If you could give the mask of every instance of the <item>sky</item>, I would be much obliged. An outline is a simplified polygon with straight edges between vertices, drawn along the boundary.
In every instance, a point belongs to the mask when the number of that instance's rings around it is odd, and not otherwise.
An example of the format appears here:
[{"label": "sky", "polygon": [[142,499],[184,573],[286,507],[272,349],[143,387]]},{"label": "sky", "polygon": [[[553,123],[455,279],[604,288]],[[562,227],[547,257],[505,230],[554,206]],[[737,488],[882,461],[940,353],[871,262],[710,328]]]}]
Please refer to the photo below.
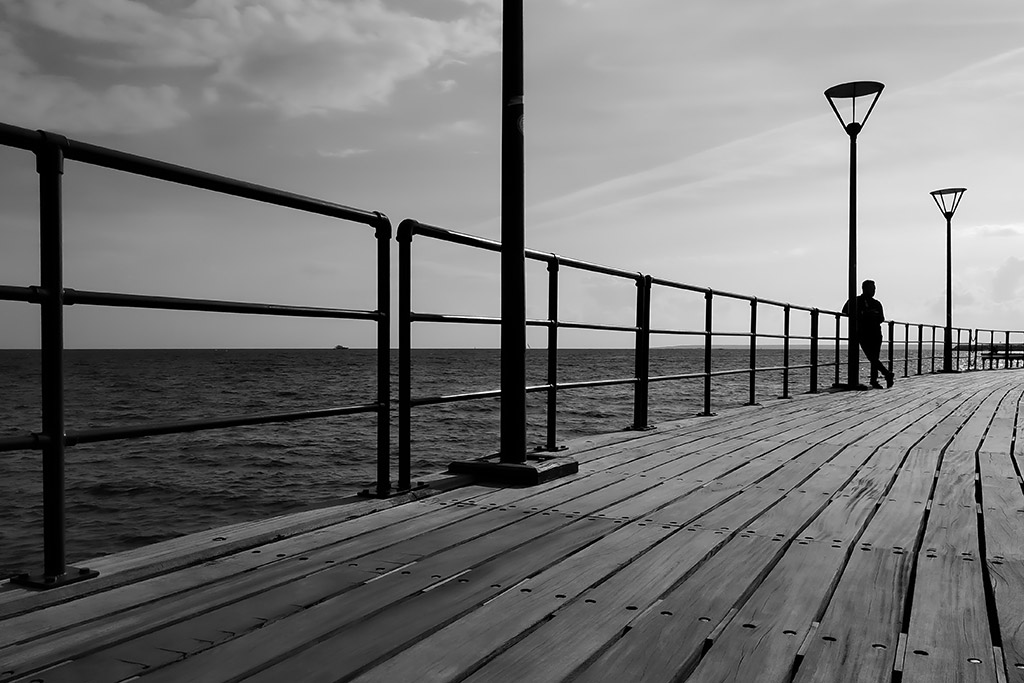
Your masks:
[{"label": "sky", "polygon": [[[950,185],[968,187],[951,229],[954,325],[1024,330],[1024,207],[1017,197],[1024,159],[1024,7],[1019,0],[686,0],[525,0],[526,245],[533,249],[703,287],[836,311],[847,295],[849,141],[822,93],[830,85],[857,80],[882,81],[886,86],[858,141],[858,279],[873,278],[889,319],[942,324],[945,316],[945,221],[927,193]],[[407,218],[500,241],[501,0],[5,0],[0,6],[0,121],[385,214],[396,224]],[[71,163],[65,172],[65,285],[78,289],[367,309],[375,308],[374,244],[370,228]],[[67,309],[67,347],[372,347],[375,333],[370,323],[76,307]],[[496,316],[500,299],[498,255],[416,238],[413,245],[414,311]],[[33,158],[25,152],[0,147],[0,285],[38,285],[38,202]],[[558,315],[564,320],[630,325],[636,288],[628,281],[562,270]],[[656,289],[652,305],[655,328],[702,329],[704,296]],[[423,324],[414,327],[414,346],[496,346],[497,327]],[[0,301],[0,349],[38,346],[38,311],[35,305]],[[546,317],[545,271],[534,263],[527,266],[528,317]],[[566,346],[629,346],[629,334],[564,332]],[[715,310],[721,329],[744,329],[750,312],[746,303],[723,304]],[[758,325],[774,331],[782,315],[765,309]],[[807,317],[794,317],[794,332],[806,334]],[[686,343],[685,338],[663,335],[654,344]],[[530,345],[543,346],[543,331],[534,329]]]}]

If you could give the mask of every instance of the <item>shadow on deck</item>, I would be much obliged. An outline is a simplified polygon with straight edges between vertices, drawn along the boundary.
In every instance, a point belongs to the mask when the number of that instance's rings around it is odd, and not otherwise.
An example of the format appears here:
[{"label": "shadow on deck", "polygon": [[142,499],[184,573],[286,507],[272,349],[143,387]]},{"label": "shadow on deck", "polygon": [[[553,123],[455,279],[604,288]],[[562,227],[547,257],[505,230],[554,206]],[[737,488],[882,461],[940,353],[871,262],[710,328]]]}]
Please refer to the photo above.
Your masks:
[{"label": "shadow on deck", "polygon": [[387,681],[893,681],[1024,681],[1024,496],[1014,444],[1023,385],[1018,371],[926,376],[898,382],[892,390],[809,396],[661,426],[651,433],[624,432],[574,442],[570,451],[580,462],[580,474],[532,488],[493,489],[456,479],[416,500],[374,501],[222,529],[86,563],[103,571],[98,579],[39,594],[11,588],[0,592],[0,681],[64,682]]}]

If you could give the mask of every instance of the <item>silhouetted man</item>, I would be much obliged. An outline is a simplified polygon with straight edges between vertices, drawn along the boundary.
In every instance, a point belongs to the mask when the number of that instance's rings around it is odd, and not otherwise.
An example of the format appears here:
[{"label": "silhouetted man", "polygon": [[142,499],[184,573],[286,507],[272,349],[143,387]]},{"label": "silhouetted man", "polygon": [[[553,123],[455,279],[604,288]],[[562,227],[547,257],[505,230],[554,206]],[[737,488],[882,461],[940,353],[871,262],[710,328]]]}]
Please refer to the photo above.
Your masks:
[{"label": "silhouetted man", "polygon": [[[880,326],[885,319],[881,303],[874,298],[875,291],[875,283],[871,280],[865,280],[862,284],[862,294],[857,297],[857,309],[858,313],[857,328],[857,340],[866,357],[870,362],[870,385],[874,388],[881,389],[878,379],[878,372],[882,373],[886,380],[886,388],[892,387],[894,380],[894,375],[880,362],[879,357],[882,341],[882,334]],[[842,314],[849,314],[849,301],[842,308]]]}]

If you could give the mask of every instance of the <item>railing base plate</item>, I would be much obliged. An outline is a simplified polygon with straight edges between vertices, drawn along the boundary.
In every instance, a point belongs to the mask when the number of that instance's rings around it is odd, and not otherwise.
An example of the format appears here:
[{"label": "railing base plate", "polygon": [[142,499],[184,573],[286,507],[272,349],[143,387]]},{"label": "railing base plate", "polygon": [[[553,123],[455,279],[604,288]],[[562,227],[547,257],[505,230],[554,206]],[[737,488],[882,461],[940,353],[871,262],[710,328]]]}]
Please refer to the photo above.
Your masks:
[{"label": "railing base plate", "polygon": [[14,576],[9,579],[11,584],[29,588],[44,590],[55,588],[97,577],[99,572],[91,569],[68,566],[64,574],[57,576],[53,576],[22,574]]},{"label": "railing base plate", "polygon": [[449,464],[448,473],[468,474],[484,481],[511,486],[532,486],[564,476],[577,473],[579,469],[578,461],[570,457],[529,455],[524,463],[505,463],[489,458],[485,458],[463,461],[456,461]]}]

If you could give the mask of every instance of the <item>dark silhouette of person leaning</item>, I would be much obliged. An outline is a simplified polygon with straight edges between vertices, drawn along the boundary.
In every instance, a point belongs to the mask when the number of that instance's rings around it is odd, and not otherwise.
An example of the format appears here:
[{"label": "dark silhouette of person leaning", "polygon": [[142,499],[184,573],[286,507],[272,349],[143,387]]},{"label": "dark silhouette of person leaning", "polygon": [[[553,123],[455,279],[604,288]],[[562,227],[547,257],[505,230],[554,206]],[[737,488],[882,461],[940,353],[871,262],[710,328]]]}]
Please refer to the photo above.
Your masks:
[{"label": "dark silhouette of person leaning", "polygon": [[[870,385],[878,390],[882,388],[878,381],[878,373],[882,374],[886,381],[886,388],[892,387],[894,382],[894,374],[880,362],[879,357],[882,341],[881,323],[885,320],[882,304],[874,296],[876,289],[874,280],[865,280],[862,284],[862,294],[857,297],[857,341],[863,350],[866,357],[870,362]],[[843,305],[842,313],[849,316],[850,301]]]}]

